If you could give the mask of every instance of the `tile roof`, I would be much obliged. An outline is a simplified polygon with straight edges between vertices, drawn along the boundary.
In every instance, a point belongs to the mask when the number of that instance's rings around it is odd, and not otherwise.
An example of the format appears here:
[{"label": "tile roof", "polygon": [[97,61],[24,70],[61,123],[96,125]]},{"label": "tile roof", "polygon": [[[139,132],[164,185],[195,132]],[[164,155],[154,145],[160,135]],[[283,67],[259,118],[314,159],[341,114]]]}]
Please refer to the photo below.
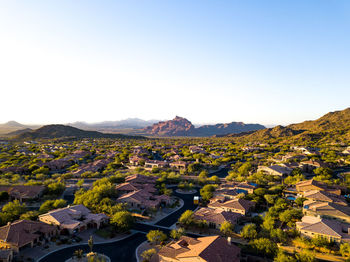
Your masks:
[{"label": "tile roof", "polygon": [[207,222],[211,222],[216,224],[220,224],[226,221],[228,221],[234,224],[236,223],[237,219],[241,218],[242,216],[241,214],[227,211],[219,210],[211,208],[201,208],[195,212],[194,215],[195,218],[201,220],[206,220]]},{"label": "tile roof", "polygon": [[247,211],[251,208],[255,206],[255,203],[251,201],[242,199],[232,199],[234,200],[229,200],[225,202],[221,203],[219,202],[215,202],[209,203],[208,207],[210,207],[217,208],[215,207],[221,208],[221,207],[233,209],[237,209]]},{"label": "tile roof", "polygon": [[195,259],[196,257],[208,262],[236,262],[240,261],[240,248],[232,244],[228,244],[227,240],[219,236],[200,237],[196,239],[182,236],[179,241],[170,243],[164,247],[158,252],[160,256],[168,257],[178,259],[184,258],[185,259]]},{"label": "tile roof", "polygon": [[312,190],[304,192],[304,197],[308,199],[319,201],[328,202],[332,202],[343,205],[347,206],[347,203],[344,197],[325,191],[315,190]]},{"label": "tile roof", "polygon": [[297,222],[297,227],[298,227],[302,230],[303,230],[315,233],[334,237],[342,237],[343,233],[342,234],[343,226],[340,222],[326,219],[314,218],[310,219],[306,216],[305,218],[304,216],[302,222]]},{"label": "tile roof", "polygon": [[38,197],[43,191],[44,191],[45,187],[41,185],[32,185],[28,186],[24,185],[16,185],[14,186],[0,186],[0,191],[6,191],[8,192],[10,196],[17,198],[21,197],[22,198],[26,198],[30,199]]},{"label": "tile roof", "polygon": [[21,221],[16,221],[0,228],[0,240],[20,247],[29,243],[39,237],[41,233],[46,233],[53,232],[57,229],[53,226],[49,225],[42,222],[25,220],[19,220]]}]

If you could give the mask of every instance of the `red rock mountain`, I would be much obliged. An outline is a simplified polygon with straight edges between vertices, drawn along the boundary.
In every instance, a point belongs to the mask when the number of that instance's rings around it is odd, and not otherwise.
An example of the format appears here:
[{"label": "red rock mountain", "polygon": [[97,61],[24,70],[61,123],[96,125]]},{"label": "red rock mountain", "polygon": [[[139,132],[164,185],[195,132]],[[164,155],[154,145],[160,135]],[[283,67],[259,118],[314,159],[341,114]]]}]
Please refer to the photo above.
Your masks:
[{"label": "red rock mountain", "polygon": [[166,121],[162,121],[151,126],[147,127],[142,130],[146,132],[147,133],[152,135],[167,136],[184,136],[192,132],[195,128],[193,124],[188,120],[184,118],[177,116],[172,120]]},{"label": "red rock mountain", "polygon": [[190,121],[184,118],[176,116],[173,120],[165,121],[157,123],[143,129],[144,132],[150,135],[163,136],[194,136],[201,137],[217,135],[227,135],[225,134],[253,131],[266,128],[264,126],[257,124],[246,124],[239,122],[235,122],[224,124],[206,125],[196,128],[194,126]]}]

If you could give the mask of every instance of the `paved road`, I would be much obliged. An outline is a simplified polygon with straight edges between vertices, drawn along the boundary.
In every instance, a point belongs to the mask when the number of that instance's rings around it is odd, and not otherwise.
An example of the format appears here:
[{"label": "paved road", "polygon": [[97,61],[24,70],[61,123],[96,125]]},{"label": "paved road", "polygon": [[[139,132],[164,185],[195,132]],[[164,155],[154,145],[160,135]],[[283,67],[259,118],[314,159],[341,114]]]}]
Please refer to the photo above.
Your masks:
[{"label": "paved road", "polygon": [[[110,257],[112,262],[116,261],[121,262],[129,262],[136,261],[135,253],[136,247],[146,240],[145,234],[141,233],[137,233],[125,239],[116,242],[105,244],[94,244],[93,250],[99,253],[105,254]],[[87,244],[82,244],[82,245],[70,247],[57,251],[51,254],[40,260],[40,262],[62,262],[72,257],[75,250],[80,249],[84,250],[85,253],[89,251],[89,248]]]},{"label": "paved road", "polygon": [[[140,223],[136,223],[133,228],[134,230],[141,231],[123,240],[112,242],[114,243],[102,244],[95,244],[93,250],[99,253],[105,254],[111,258],[111,261],[125,262],[129,262],[136,261],[135,255],[136,247],[146,240],[146,235],[150,230],[154,230],[158,229],[168,234],[170,231],[169,227],[176,223],[178,219],[184,211],[189,209],[194,210],[197,206],[193,204],[193,196],[197,194],[177,194],[174,189],[173,195],[182,198],[184,202],[184,206],[175,212],[171,214],[154,225],[149,225]],[[42,259],[38,262],[61,262],[71,258],[75,250],[79,249],[83,249],[85,253],[89,248],[87,244],[83,244],[81,245],[72,247],[68,247],[64,249],[56,251]],[[188,235],[194,237],[196,235]]]},{"label": "paved road", "polygon": [[193,210],[197,208],[197,205],[194,205],[193,202],[193,198],[195,195],[199,195],[198,193],[192,194],[180,194],[176,192],[175,191],[175,187],[173,190],[173,195],[178,197],[182,199],[184,202],[184,206],[175,212],[163,219],[157,222],[156,225],[160,226],[169,227],[176,223],[178,219],[184,211],[189,210]]}]

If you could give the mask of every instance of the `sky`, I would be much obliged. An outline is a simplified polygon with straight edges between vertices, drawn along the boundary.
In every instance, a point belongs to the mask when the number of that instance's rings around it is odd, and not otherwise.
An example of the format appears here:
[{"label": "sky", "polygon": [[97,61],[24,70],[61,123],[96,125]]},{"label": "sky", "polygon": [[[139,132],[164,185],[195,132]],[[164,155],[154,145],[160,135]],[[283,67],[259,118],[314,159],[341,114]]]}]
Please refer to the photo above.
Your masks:
[{"label": "sky", "polygon": [[29,124],[67,123],[77,121],[95,122],[136,117],[144,119],[172,119],[177,115],[185,117],[194,123],[222,123],[236,121],[265,124],[289,124],[317,118],[330,111],[340,110],[350,107],[350,1],[330,0],[257,1],[214,0],[140,0],[110,1],[66,0],[32,1],[0,0],[0,123],[12,120]]}]

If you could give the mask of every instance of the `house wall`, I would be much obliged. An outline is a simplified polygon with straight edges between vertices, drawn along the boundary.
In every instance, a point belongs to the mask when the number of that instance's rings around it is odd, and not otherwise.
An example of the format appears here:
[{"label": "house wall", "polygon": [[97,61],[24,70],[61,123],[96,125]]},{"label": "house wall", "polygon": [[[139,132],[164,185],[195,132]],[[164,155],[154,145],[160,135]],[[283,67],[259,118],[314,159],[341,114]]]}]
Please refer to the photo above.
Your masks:
[{"label": "house wall", "polygon": [[300,230],[301,235],[308,238],[322,237],[327,239],[329,241],[341,242],[341,237],[335,237],[331,236],[318,233],[302,230]]}]

